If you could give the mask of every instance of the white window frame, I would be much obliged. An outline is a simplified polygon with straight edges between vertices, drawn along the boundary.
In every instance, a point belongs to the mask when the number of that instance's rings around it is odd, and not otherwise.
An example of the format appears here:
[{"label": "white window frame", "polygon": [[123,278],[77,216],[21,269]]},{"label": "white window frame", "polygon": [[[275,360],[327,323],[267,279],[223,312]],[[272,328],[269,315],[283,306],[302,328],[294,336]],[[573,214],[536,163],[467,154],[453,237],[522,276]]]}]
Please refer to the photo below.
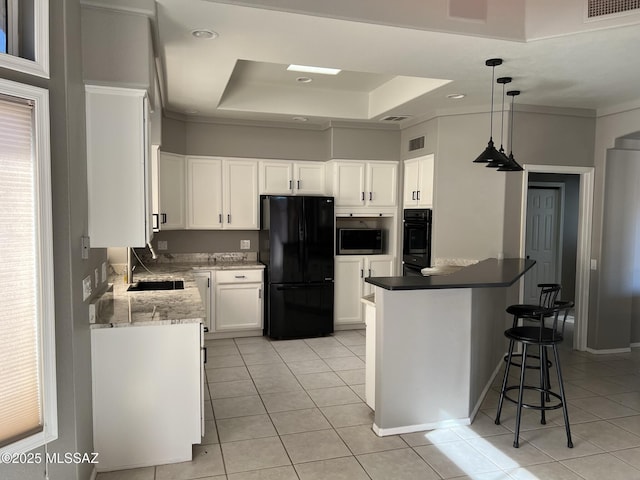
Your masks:
[{"label": "white window frame", "polygon": [[43,413],[43,430],[37,433],[1,448],[0,453],[18,453],[27,452],[52,441],[58,437],[56,380],[54,281],[51,178],[50,157],[49,104],[48,91],[37,87],[0,79],[0,93],[6,95],[24,99],[33,102],[34,114],[33,130],[34,134],[33,146],[35,167],[35,197],[38,238],[36,240],[36,246],[39,250],[40,277],[38,281],[40,297],[41,313],[39,327],[41,364],[42,368],[41,379]]},{"label": "white window frame", "polygon": [[49,78],[50,74],[49,69],[49,0],[33,0],[34,4],[34,37],[35,60],[31,60],[23,58],[7,53],[0,53],[0,67],[9,69],[45,78]]}]

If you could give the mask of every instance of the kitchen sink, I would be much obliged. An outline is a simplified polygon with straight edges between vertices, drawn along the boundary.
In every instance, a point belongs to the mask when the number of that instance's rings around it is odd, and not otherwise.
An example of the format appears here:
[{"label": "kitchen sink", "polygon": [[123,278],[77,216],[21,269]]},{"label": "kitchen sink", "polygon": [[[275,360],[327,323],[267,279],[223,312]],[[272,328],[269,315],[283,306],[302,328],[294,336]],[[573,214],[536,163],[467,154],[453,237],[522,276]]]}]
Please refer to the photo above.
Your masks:
[{"label": "kitchen sink", "polygon": [[173,290],[184,289],[184,281],[180,280],[170,280],[166,281],[142,281],[136,282],[130,285],[127,289],[127,291],[144,291],[167,290]]}]

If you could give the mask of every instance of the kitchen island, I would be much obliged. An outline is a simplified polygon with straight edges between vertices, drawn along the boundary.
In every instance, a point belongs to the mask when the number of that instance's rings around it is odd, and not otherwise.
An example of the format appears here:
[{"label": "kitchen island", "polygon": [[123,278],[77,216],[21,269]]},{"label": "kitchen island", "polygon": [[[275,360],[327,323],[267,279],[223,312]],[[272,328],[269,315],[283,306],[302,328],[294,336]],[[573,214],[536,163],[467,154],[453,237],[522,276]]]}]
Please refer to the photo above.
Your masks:
[{"label": "kitchen island", "polygon": [[446,275],[417,277],[369,277],[365,281],[375,286],[375,410],[374,431],[381,436],[428,430],[436,428],[470,424],[502,363],[502,357],[506,350],[504,331],[507,326],[507,291],[536,262],[523,259],[488,259]]}]

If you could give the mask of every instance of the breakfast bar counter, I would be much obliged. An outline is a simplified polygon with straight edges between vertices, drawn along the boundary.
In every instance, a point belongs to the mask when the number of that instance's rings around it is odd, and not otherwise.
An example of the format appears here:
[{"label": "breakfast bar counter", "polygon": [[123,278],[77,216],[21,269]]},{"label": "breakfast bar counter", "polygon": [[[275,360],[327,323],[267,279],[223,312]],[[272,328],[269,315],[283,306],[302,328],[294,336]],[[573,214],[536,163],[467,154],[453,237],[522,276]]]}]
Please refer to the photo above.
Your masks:
[{"label": "breakfast bar counter", "polygon": [[373,429],[380,436],[414,432],[436,428],[470,424],[502,363],[502,358],[506,350],[504,332],[509,321],[505,312],[508,288],[517,288],[516,283],[536,262],[524,259],[488,259],[446,275],[417,277],[374,277],[365,279],[375,287],[375,417]]}]

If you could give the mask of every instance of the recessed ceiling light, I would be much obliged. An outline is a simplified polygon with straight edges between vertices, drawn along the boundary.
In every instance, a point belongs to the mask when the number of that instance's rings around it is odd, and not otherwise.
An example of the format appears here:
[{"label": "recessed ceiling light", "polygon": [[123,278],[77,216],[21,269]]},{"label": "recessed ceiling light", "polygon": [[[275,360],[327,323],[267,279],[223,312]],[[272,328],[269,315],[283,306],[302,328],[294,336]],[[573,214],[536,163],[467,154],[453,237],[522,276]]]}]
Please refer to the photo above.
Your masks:
[{"label": "recessed ceiling light", "polygon": [[310,66],[298,65],[292,64],[287,67],[287,70],[292,71],[330,75],[336,75],[341,72],[341,69]]},{"label": "recessed ceiling light", "polygon": [[465,98],[466,95],[461,93],[455,93],[451,94],[448,94],[447,97],[449,99],[460,99]]},{"label": "recessed ceiling light", "polygon": [[295,121],[302,122],[307,122],[309,118],[301,116],[295,116],[297,117],[293,117],[294,122]]},{"label": "recessed ceiling light", "polygon": [[301,76],[296,78],[296,81],[300,83],[311,83],[312,81],[312,79],[308,77]]},{"label": "recessed ceiling light", "polygon": [[191,32],[192,36],[198,39],[214,39],[218,37],[218,33],[211,30],[205,29],[196,29]]}]

